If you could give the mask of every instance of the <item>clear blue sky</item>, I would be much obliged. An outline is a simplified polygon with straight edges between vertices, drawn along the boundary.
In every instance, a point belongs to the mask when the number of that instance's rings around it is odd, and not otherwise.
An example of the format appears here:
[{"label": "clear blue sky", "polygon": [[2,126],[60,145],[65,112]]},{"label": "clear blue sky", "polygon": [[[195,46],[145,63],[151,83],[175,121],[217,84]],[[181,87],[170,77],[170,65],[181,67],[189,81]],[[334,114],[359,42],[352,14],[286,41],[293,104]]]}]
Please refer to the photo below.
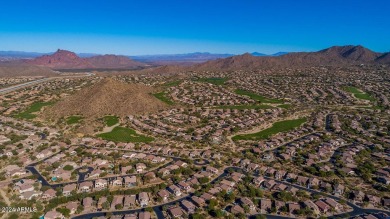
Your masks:
[{"label": "clear blue sky", "polygon": [[15,50],[45,52],[50,52],[60,48],[79,52],[110,53],[131,55],[152,54],[162,54],[196,52],[232,53],[257,52],[271,53],[281,51],[314,51],[334,45],[360,44],[376,51],[390,51],[390,0],[245,0],[136,0],[5,0],[0,3],[0,50]]}]

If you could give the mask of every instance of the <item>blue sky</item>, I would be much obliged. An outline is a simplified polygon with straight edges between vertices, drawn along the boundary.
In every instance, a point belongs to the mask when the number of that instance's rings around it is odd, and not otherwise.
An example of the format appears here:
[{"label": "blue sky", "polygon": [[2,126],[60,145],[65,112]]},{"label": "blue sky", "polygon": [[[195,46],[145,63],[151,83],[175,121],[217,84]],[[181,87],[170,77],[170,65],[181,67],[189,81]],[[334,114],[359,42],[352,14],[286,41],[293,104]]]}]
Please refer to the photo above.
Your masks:
[{"label": "blue sky", "polygon": [[383,52],[390,51],[390,0],[384,0],[270,0],[162,0],[158,1],[146,0],[68,0],[64,1],[42,0],[9,0],[1,2],[0,19],[0,50],[11,50],[45,52],[50,52],[60,48],[79,52],[110,53],[131,55],[154,54],[165,54],[195,52],[233,53],[256,52],[272,53],[280,51],[314,51],[334,45],[363,45],[373,50]]}]

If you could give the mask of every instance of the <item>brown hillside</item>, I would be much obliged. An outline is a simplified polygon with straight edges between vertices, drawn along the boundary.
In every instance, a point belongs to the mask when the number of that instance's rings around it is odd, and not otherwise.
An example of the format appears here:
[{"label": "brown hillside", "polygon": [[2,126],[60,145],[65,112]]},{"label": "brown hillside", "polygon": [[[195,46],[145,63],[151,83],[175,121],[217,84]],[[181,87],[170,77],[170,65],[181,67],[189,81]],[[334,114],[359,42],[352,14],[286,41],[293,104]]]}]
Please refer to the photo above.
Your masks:
[{"label": "brown hillside", "polygon": [[57,74],[50,69],[45,67],[29,65],[27,64],[17,62],[15,63],[0,63],[0,77],[9,77],[30,76],[57,76]]},{"label": "brown hillside", "polygon": [[385,53],[376,59],[376,62],[383,64],[390,64],[390,52],[386,53]]},{"label": "brown hillside", "polygon": [[58,118],[71,115],[82,115],[87,118],[97,118],[105,115],[112,114],[120,116],[125,116],[133,114],[138,114],[152,112],[167,108],[167,105],[150,94],[156,91],[153,88],[145,85],[137,84],[128,84],[111,79],[105,79],[100,82],[90,87],[85,88],[59,102],[52,107],[48,108],[45,114],[52,118]]},{"label": "brown hillside", "polygon": [[143,67],[147,66],[147,65],[130,59],[124,56],[110,55],[99,55],[101,56],[96,56],[88,58],[87,59],[94,67],[95,68],[128,68]]}]

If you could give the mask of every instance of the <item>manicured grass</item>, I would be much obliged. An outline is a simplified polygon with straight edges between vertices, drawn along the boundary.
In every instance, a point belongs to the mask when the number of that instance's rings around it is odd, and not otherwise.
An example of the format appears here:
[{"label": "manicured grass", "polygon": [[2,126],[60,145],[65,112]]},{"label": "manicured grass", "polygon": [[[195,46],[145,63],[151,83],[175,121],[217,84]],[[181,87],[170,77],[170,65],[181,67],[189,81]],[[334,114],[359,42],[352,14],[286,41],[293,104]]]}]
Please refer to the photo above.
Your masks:
[{"label": "manicured grass", "polygon": [[360,94],[354,94],[356,98],[362,99],[364,100],[375,101],[375,99],[373,97],[366,93],[362,93]]},{"label": "manicured grass", "polygon": [[31,105],[24,111],[16,115],[17,118],[28,119],[33,119],[37,116],[36,115],[32,113],[38,112],[43,108],[41,107],[48,106],[54,104],[53,102],[36,102]]},{"label": "manicured grass", "polygon": [[183,81],[178,80],[176,81],[168,82],[164,83],[164,86],[169,87],[177,86]]},{"label": "manicured grass", "polygon": [[237,135],[232,138],[234,141],[241,140],[259,140],[266,139],[277,133],[289,131],[297,127],[298,127],[307,121],[307,119],[305,118],[301,118],[299,119],[291,120],[287,120],[274,123],[271,127],[262,131],[255,133],[249,134]]},{"label": "manicured grass", "polygon": [[240,95],[244,95],[249,97],[254,100],[259,101],[263,103],[273,103],[277,104],[279,103],[283,103],[283,101],[282,100],[266,98],[266,97],[253,93],[249,91],[238,89],[234,91],[236,92],[235,93]]},{"label": "manicured grass", "polygon": [[134,130],[129,128],[121,127],[120,128],[119,126],[114,128],[111,132],[99,134],[97,136],[109,141],[120,142],[143,142],[147,143],[152,141],[155,139],[154,138],[142,135],[137,134]]},{"label": "manicured grass", "polygon": [[196,81],[203,82],[205,82],[210,83],[216,85],[224,85],[224,83],[229,79],[227,78],[223,78],[214,77],[210,78],[200,78]]},{"label": "manicured grass", "polygon": [[238,110],[247,109],[265,109],[274,108],[274,107],[267,105],[227,105],[223,106],[218,106],[214,108],[221,109],[240,109]]},{"label": "manicured grass", "polygon": [[280,108],[289,109],[291,106],[291,104],[282,104],[280,105],[276,106]]},{"label": "manicured grass", "polygon": [[358,88],[350,86],[344,88],[345,90],[345,91],[355,94],[362,93]]},{"label": "manicured grass", "polygon": [[355,87],[349,86],[347,87],[345,87],[344,90],[353,94],[356,98],[365,100],[374,101],[376,100],[373,97],[366,93],[362,91]]},{"label": "manicured grass", "polygon": [[76,124],[80,122],[83,118],[84,117],[80,116],[74,115],[76,116],[71,116],[67,118],[66,123],[69,125]]},{"label": "manicured grass", "polygon": [[120,122],[119,121],[119,120],[117,116],[113,116],[109,115],[111,116],[105,116],[103,119],[106,125],[107,126],[109,127],[114,125]]},{"label": "manicured grass", "polygon": [[173,105],[174,103],[168,96],[167,98],[167,94],[164,92],[160,92],[158,93],[154,93],[153,96],[162,101],[168,104],[169,105]]}]

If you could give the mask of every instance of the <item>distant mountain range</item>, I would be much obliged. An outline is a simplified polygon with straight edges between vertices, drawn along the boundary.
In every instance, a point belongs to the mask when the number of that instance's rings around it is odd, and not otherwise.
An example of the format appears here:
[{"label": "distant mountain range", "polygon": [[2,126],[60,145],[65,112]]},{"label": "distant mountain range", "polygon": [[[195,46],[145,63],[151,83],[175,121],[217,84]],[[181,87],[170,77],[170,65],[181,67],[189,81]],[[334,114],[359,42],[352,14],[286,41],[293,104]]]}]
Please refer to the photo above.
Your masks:
[{"label": "distant mountain range", "polygon": [[267,54],[256,52],[251,53],[252,56],[259,56],[257,57],[264,56],[279,56],[287,54],[287,52],[280,52],[272,54]]},{"label": "distant mountain range", "polygon": [[[183,63],[198,63],[224,58],[235,56],[237,54],[222,54],[203,52],[193,52],[195,53],[175,54],[166,54],[148,55],[130,56],[126,56],[129,58],[136,61],[143,62],[151,64],[167,64],[174,63],[178,64]],[[49,53],[30,52],[18,51],[0,51],[0,61],[4,60],[31,59],[47,55],[53,55],[55,52]],[[90,58],[96,56],[101,56],[101,54],[89,53],[76,53],[77,56],[81,58]],[[255,56],[277,56],[287,54],[286,52],[281,52],[273,54],[266,54],[257,52],[253,52],[252,55]]]},{"label": "distant mountain range", "polygon": [[342,66],[354,64],[390,64],[390,53],[381,53],[375,52],[361,46],[347,45],[349,46],[335,46],[315,52],[297,52],[279,55],[280,56],[254,56],[248,53],[242,55],[230,57],[222,59],[210,61],[192,66],[192,70],[247,70],[260,69],[283,68],[291,68],[317,66]]},{"label": "distant mountain range", "polygon": [[192,62],[194,63],[199,62],[203,62],[207,61],[212,60],[234,56],[234,54],[216,54],[205,52],[204,53],[200,52],[194,52],[196,53],[178,54],[168,54],[152,55],[132,56],[128,56],[131,58],[138,61],[152,63],[167,62],[165,63],[174,62],[178,62],[176,63],[185,62]]},{"label": "distant mountain range", "polygon": [[[268,55],[256,52],[239,55],[226,54],[196,53],[167,55],[130,56],[108,55],[99,55],[87,53],[79,54],[64,50],[59,50],[54,53],[42,55],[34,58],[31,56],[36,56],[40,53],[14,52],[0,52],[0,55],[7,55],[10,57],[23,57],[0,64],[12,63],[12,65],[5,66],[8,70],[22,63],[27,70],[28,65],[44,67],[55,69],[141,69],[156,66],[150,72],[163,73],[170,73],[180,71],[207,71],[214,70],[218,71],[237,70],[272,69],[281,68],[296,68],[316,66],[342,66],[364,64],[385,64],[390,65],[390,53],[381,53],[375,52],[361,46],[347,45],[349,46],[335,46],[315,52],[305,52],[279,53]],[[186,62],[186,66],[182,64]]]}]

